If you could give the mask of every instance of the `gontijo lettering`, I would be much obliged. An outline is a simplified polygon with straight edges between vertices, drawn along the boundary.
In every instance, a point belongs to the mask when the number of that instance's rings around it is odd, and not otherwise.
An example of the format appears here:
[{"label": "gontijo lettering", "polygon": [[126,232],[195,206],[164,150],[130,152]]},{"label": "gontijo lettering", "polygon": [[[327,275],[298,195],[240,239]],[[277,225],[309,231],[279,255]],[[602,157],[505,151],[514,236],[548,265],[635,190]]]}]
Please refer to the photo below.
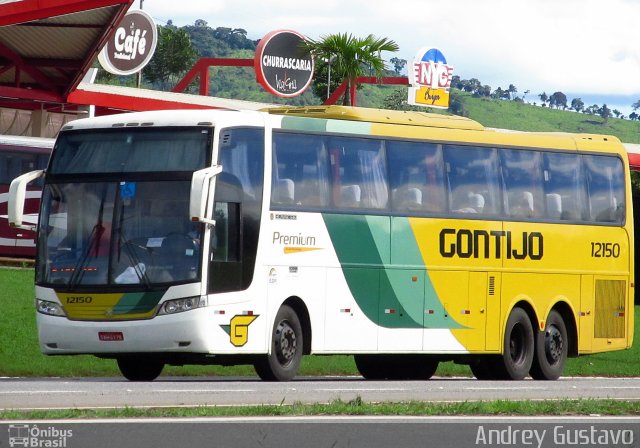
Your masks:
[{"label": "gontijo lettering", "polygon": [[510,231],[494,230],[489,231],[445,228],[440,231],[439,239],[440,253],[442,257],[447,258],[457,257],[462,258],[501,258],[503,243],[506,247],[506,259],[515,259],[522,260],[528,258],[532,260],[541,260],[544,254],[543,235],[539,232],[523,232],[519,234],[514,234]]}]

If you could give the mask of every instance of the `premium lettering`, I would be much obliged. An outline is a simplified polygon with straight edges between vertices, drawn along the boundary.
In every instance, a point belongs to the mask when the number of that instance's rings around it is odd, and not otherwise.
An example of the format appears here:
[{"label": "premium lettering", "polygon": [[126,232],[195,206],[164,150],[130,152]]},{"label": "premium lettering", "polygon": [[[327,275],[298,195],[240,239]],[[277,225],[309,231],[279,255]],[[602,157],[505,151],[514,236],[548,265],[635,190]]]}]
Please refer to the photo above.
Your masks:
[{"label": "premium lettering", "polygon": [[287,245],[308,246],[314,246],[316,243],[316,237],[312,236],[307,236],[300,234],[294,235],[290,235],[282,234],[276,231],[277,232],[273,232],[272,239],[273,244]]}]

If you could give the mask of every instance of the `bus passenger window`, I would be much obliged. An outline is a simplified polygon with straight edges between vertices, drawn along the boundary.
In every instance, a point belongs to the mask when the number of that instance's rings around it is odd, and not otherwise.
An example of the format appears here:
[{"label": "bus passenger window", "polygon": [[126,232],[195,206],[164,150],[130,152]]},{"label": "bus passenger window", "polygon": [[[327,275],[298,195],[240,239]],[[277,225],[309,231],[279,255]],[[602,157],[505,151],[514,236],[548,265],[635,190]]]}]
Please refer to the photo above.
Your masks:
[{"label": "bus passenger window", "polygon": [[418,213],[434,213],[443,212],[446,208],[446,202],[444,176],[444,167],[442,156],[441,145],[435,144],[388,140],[386,144],[389,167],[389,178],[391,190],[391,206],[393,210],[401,212]]},{"label": "bus passenger window", "polygon": [[484,215],[498,215],[502,209],[502,197],[499,183],[497,150],[490,148],[455,146],[444,146],[444,157],[450,190],[451,200],[451,211],[455,213],[480,213]]},{"label": "bus passenger window", "polygon": [[584,220],[586,213],[586,184],[581,161],[581,156],[576,154],[558,153],[544,153],[544,185],[547,201],[547,217],[556,219],[559,212],[559,220],[578,221]]},{"label": "bus passenger window", "polygon": [[329,202],[329,170],[328,155],[324,141],[324,137],[316,135],[309,135],[293,133],[282,133],[274,132],[273,141],[272,185],[271,204],[275,206],[282,206],[300,208],[314,208],[327,206]]},{"label": "bus passenger window", "polygon": [[502,149],[500,153],[503,179],[506,191],[505,204],[505,209],[507,216],[519,219],[538,218],[543,216],[545,208],[542,187],[542,156],[540,152],[536,151]]},{"label": "bus passenger window", "polygon": [[379,140],[340,137],[330,140],[330,149],[332,170],[334,174],[333,183],[334,199],[335,205],[342,208],[386,209],[389,198],[386,163],[384,152],[384,143]]},{"label": "bus passenger window", "polygon": [[589,213],[590,221],[605,223],[612,223],[623,224],[624,220],[624,169],[621,160],[616,157],[591,155],[585,155],[583,157],[588,185],[589,197]]}]

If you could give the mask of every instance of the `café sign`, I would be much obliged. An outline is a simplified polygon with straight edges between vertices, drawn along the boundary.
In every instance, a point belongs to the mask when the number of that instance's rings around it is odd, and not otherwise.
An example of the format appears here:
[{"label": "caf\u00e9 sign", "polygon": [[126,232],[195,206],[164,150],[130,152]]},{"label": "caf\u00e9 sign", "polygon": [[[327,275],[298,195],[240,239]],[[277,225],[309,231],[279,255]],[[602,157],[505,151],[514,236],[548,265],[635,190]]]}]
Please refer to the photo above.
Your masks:
[{"label": "caf\u00e9 sign", "polygon": [[132,10],[127,13],[99,55],[98,59],[103,68],[111,73],[119,75],[128,75],[138,72],[147,65],[154,53],[158,39],[156,26],[151,16],[141,10]]},{"label": "caf\u00e9 sign", "polygon": [[450,87],[453,75],[453,67],[447,64],[446,59],[441,51],[437,49],[425,47],[418,52],[414,60],[410,80],[408,99],[408,104],[447,109],[449,105],[450,93]]},{"label": "caf\u00e9 sign", "polygon": [[280,97],[294,97],[303,93],[312,82],[314,70],[314,63],[312,55],[302,47],[305,37],[297,32],[289,30],[279,30],[270,32],[261,39],[256,49],[254,64],[257,80],[268,92]]}]

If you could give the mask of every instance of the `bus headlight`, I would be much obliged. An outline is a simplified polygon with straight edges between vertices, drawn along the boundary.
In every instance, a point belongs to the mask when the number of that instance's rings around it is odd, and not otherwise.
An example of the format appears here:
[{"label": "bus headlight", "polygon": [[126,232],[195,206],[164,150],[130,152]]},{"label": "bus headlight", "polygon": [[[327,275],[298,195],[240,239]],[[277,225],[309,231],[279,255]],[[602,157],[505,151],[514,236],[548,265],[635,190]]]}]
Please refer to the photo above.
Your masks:
[{"label": "bus headlight", "polygon": [[158,313],[160,315],[174,314],[183,312],[191,310],[197,308],[206,306],[206,298],[198,297],[191,297],[179,299],[171,300],[167,301],[162,304]]},{"label": "bus headlight", "polygon": [[66,316],[66,315],[61,305],[55,302],[46,301],[38,299],[36,299],[36,307],[38,312],[46,315],[57,316]]}]

